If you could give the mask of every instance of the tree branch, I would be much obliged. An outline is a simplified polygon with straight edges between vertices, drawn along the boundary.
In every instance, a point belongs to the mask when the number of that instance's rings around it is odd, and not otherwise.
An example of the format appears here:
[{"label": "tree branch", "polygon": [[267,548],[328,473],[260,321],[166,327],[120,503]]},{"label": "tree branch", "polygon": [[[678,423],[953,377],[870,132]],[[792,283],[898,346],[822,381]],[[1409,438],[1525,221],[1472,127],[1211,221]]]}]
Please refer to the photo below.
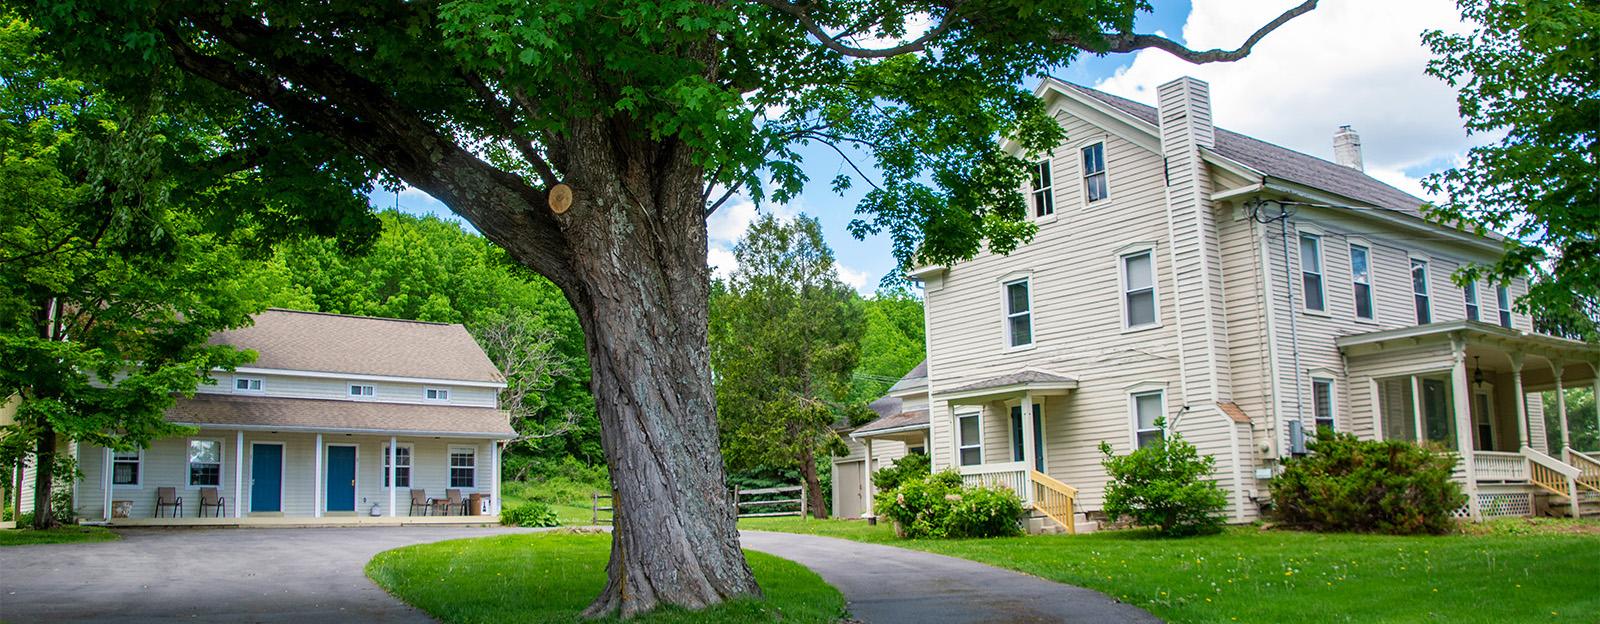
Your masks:
[{"label": "tree branch", "polygon": [[766,6],[795,18],[802,28],[819,41],[822,45],[843,55],[859,58],[886,58],[924,50],[927,44],[941,36],[959,19],[957,13],[961,4],[954,4],[938,25],[914,40],[893,47],[878,49],[855,47],[844,43],[837,37],[826,32],[809,14],[810,7],[796,4],[783,0],[753,0],[759,4]]},{"label": "tree branch", "polygon": [[501,126],[507,140],[511,142],[534,168],[541,178],[547,188],[561,182],[550,166],[534,147],[532,142],[522,137],[511,111],[501,104],[500,100],[483,80],[474,73],[469,71],[464,73],[465,80],[484,102],[490,113]]},{"label": "tree branch", "polygon": [[1159,49],[1188,62],[1196,64],[1236,61],[1249,55],[1254,46],[1267,35],[1291,20],[1314,9],[1319,0],[1307,0],[1301,4],[1291,8],[1258,29],[1237,48],[1232,50],[1215,49],[1196,51],[1162,36],[1136,33],[1104,33],[1102,41],[1084,42],[1069,36],[1061,36],[1057,41],[1099,53],[1126,53],[1148,48]]}]

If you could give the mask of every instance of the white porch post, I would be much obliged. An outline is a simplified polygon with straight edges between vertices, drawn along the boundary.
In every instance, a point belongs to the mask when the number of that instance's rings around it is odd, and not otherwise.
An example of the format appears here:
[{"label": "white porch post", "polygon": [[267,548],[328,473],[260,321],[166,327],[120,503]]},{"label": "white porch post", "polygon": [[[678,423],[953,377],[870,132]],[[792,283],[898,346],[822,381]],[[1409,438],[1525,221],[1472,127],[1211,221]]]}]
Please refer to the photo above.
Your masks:
[{"label": "white porch post", "polygon": [[[102,520],[110,521],[112,514],[111,509],[115,482],[112,473],[114,466],[113,451],[107,446],[103,451],[103,469],[102,473],[103,495],[103,509]],[[141,474],[141,483],[144,478]]]},{"label": "white porch post", "polygon": [[[1555,382],[1555,388],[1558,400],[1557,405],[1560,425],[1562,430],[1562,435],[1561,439],[1563,448],[1569,448],[1571,444],[1571,434],[1568,421],[1567,408],[1563,382],[1565,363],[1560,360],[1552,360]],[[1552,452],[1552,455],[1559,456]]]},{"label": "white porch post", "polygon": [[1464,338],[1456,337],[1452,339],[1453,355],[1452,377],[1453,407],[1457,431],[1457,445],[1466,473],[1466,493],[1468,497],[1468,506],[1472,520],[1477,521],[1482,518],[1478,499],[1474,452],[1472,441],[1470,410],[1471,396],[1466,362],[1465,343]]},{"label": "white porch post", "polygon": [[864,496],[864,517],[870,521],[875,519],[874,493],[872,479],[873,468],[872,441],[869,437],[863,440],[865,450],[864,475],[862,489]]},{"label": "white porch post", "polygon": [[501,508],[501,481],[502,477],[501,454],[501,442],[497,440],[491,440],[491,473],[492,477],[491,506],[492,515],[499,515]]},{"label": "white porch post", "polygon": [[1033,426],[1033,415],[1034,403],[1031,392],[1024,392],[1021,399],[1020,410],[1020,418],[1022,433],[1024,472],[1024,477],[1021,482],[1025,491],[1018,493],[1025,503],[1033,503],[1033,492],[1031,471],[1035,470],[1037,463],[1035,455],[1035,439],[1036,433]]},{"label": "white porch post", "polygon": [[234,518],[242,518],[242,498],[243,478],[244,434],[243,430],[237,430],[236,435],[234,505]]},{"label": "white porch post", "polygon": [[1520,352],[1512,352],[1511,357],[1513,372],[1513,390],[1516,403],[1516,414],[1519,437],[1519,449],[1531,446],[1525,394],[1523,383],[1523,375],[1524,355]]},{"label": "white porch post", "polygon": [[317,433],[315,439],[314,463],[313,512],[314,517],[322,518],[323,512],[323,457],[324,453],[323,438],[322,433]]},{"label": "white porch post", "polygon": [[388,449],[388,458],[387,481],[389,486],[388,491],[389,498],[388,507],[388,514],[391,518],[396,516],[396,499],[397,473],[396,469],[397,457],[397,436],[391,436]]}]

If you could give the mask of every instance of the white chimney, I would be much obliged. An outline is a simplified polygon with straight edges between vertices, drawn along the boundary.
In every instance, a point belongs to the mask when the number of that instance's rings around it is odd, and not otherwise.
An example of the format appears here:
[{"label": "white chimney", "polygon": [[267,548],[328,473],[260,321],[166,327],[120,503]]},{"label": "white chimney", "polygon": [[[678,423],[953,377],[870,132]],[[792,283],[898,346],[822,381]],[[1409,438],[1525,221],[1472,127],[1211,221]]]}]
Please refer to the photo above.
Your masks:
[{"label": "white chimney", "polygon": [[1362,155],[1361,141],[1357,132],[1349,125],[1341,125],[1333,138],[1335,161],[1340,165],[1360,170],[1364,170]]}]

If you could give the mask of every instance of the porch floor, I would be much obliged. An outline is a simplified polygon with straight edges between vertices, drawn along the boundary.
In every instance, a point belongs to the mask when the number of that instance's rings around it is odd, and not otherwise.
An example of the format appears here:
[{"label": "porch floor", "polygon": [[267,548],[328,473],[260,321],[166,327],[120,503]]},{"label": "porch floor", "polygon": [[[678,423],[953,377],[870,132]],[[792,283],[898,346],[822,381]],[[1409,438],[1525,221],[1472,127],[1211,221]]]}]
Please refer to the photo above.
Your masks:
[{"label": "porch floor", "polygon": [[252,517],[234,518],[230,517],[126,518],[113,519],[108,522],[85,522],[89,524],[117,527],[231,527],[276,528],[395,526],[494,526],[499,524],[499,517],[495,515],[479,515],[475,516],[340,516],[308,517]]}]

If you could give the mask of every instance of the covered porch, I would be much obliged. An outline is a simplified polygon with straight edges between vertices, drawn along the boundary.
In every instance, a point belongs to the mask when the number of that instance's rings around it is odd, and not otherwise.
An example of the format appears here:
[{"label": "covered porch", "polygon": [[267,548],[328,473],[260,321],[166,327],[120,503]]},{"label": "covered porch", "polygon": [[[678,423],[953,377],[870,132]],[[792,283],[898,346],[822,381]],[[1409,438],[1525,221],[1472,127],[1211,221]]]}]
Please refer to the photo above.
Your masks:
[{"label": "covered porch", "polygon": [[[955,435],[956,467],[967,485],[1007,487],[1017,493],[1026,507],[1071,533],[1076,531],[1074,506],[1079,490],[1050,476],[1047,455],[1049,445],[1043,401],[1066,396],[1078,388],[1077,378],[1039,369],[1025,369],[1018,372],[959,386],[939,393],[935,398],[945,402]],[[990,438],[1003,438],[1003,445]]]},{"label": "covered porch", "polygon": [[[1337,342],[1346,360],[1358,433],[1365,431],[1377,439],[1412,441],[1457,454],[1461,461],[1455,474],[1469,496],[1461,514],[1475,519],[1508,515],[1534,515],[1542,499],[1565,508],[1553,511],[1579,516],[1585,491],[1600,494],[1600,466],[1593,454],[1574,450],[1564,390],[1587,385],[1600,391],[1600,346],[1470,321],[1456,321],[1342,337]],[[1536,400],[1530,405],[1528,393],[1557,391],[1555,430],[1546,431],[1541,404]]]}]

